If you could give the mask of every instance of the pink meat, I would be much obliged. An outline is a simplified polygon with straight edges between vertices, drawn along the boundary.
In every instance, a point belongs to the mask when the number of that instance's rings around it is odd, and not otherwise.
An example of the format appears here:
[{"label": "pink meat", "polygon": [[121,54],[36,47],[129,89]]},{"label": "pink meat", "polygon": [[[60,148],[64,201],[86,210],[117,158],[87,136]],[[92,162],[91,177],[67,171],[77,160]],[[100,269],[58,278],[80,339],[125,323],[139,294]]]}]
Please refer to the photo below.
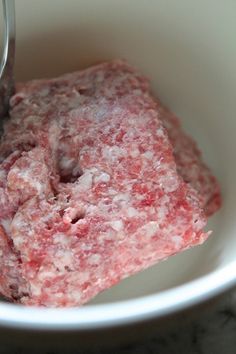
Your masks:
[{"label": "pink meat", "polygon": [[[16,301],[21,300],[24,296],[28,296],[28,288],[27,284],[23,278],[21,273],[20,264],[20,260],[17,254],[13,249],[12,242],[8,237],[6,233],[4,227],[0,226],[0,285],[0,293],[6,297]],[[4,226],[6,227],[6,223]]]},{"label": "pink meat", "polygon": [[216,179],[212,174],[209,168],[202,159],[201,153],[195,141],[181,129],[181,125],[177,117],[159,103],[158,104],[159,117],[162,121],[164,126],[167,130],[170,141],[173,147],[173,151],[177,167],[178,172],[182,177],[186,183],[190,183],[193,188],[198,192],[198,197],[202,206],[207,216],[210,216],[216,212],[221,206],[221,197],[219,185]]},{"label": "pink meat", "polygon": [[[202,208],[201,184],[195,191],[196,177],[193,178],[193,185],[184,181],[175,160],[171,143],[162,122],[161,108],[150,95],[148,81],[123,61],[118,60],[50,80],[37,80],[19,86],[11,102],[11,118],[5,126],[5,131],[0,148],[2,159],[0,178],[1,207],[0,212],[0,245],[7,256],[0,258],[0,265],[4,265],[0,271],[0,292],[7,297],[25,304],[56,307],[81,305],[103,290],[110,287],[119,281],[176,253],[203,242],[209,234],[203,231],[206,221]],[[15,267],[11,268],[7,260],[12,258]],[[10,269],[7,277],[1,270]],[[11,280],[14,275],[15,282],[13,286]]]}]

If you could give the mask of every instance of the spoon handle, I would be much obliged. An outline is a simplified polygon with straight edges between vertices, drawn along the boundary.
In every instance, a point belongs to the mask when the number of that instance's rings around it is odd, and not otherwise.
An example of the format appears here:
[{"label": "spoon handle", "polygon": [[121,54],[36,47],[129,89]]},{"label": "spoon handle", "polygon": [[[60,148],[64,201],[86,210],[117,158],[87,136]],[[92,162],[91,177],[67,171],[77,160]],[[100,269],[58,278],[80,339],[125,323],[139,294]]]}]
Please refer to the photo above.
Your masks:
[{"label": "spoon handle", "polygon": [[2,0],[3,7],[4,29],[4,34],[3,53],[0,68],[0,118],[3,118],[8,111],[9,105],[9,100],[14,91],[14,82],[13,73],[15,54],[15,0]]}]

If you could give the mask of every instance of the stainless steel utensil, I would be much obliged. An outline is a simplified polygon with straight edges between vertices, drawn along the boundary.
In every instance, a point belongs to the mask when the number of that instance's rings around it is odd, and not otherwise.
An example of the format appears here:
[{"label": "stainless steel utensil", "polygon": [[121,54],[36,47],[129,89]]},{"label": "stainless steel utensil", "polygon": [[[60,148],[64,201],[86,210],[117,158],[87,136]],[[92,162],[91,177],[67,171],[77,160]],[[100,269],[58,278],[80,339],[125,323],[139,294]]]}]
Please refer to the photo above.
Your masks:
[{"label": "stainless steel utensil", "polygon": [[9,107],[9,102],[10,98],[14,91],[14,81],[13,72],[15,53],[15,0],[2,0],[3,6],[4,28],[4,35],[3,52],[0,69],[0,121],[7,115]]}]

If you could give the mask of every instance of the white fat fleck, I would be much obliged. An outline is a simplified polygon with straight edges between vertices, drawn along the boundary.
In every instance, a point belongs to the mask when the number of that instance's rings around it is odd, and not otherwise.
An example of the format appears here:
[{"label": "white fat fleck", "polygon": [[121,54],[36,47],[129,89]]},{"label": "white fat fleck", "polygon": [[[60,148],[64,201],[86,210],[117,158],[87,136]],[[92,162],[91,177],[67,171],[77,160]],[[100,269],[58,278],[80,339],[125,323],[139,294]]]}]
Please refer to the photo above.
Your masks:
[{"label": "white fat fleck", "polygon": [[143,155],[146,159],[151,160],[153,157],[153,152],[151,151],[146,151]]},{"label": "white fat fleck", "polygon": [[61,298],[65,296],[64,295],[63,293],[54,293],[53,296],[57,298]]},{"label": "white fat fleck", "polygon": [[113,146],[109,147],[105,147],[103,150],[103,157],[108,160],[112,162],[116,161],[118,158],[124,156],[125,153],[123,149],[117,146]]},{"label": "white fat fleck", "polygon": [[117,106],[113,108],[113,114],[115,115],[119,115],[123,113],[123,109],[119,106]]},{"label": "white fat fleck", "polygon": [[131,157],[133,158],[137,158],[139,155],[140,154],[138,149],[131,149],[130,154]]},{"label": "white fat fleck", "polygon": [[3,227],[6,232],[6,233],[10,233],[10,231],[11,219],[3,219],[1,222],[1,223]]},{"label": "white fat fleck", "polygon": [[[14,167],[10,170],[16,172],[19,176],[21,178],[27,181],[28,179],[29,183],[31,181],[29,173],[30,172],[26,169],[19,169],[18,167]],[[9,180],[8,183],[9,185]]]},{"label": "white fat fleck", "polygon": [[[24,243],[24,237],[22,237],[18,235],[15,237],[14,238],[14,245],[16,248],[20,248]],[[14,221],[14,228],[19,229],[21,227],[21,223],[20,222],[16,222],[16,224]]]},{"label": "white fat fleck", "polygon": [[60,269],[64,269],[65,266],[73,266],[73,255],[71,251],[70,250],[60,249],[56,252],[56,253],[54,261],[55,266],[59,268]]},{"label": "white fat fleck", "polygon": [[[82,283],[88,281],[90,278],[90,273],[85,271],[81,272],[79,274],[79,279],[80,283]],[[75,280],[77,279],[78,282],[78,275],[76,271],[75,274]]]},{"label": "white fat fleck", "polygon": [[92,174],[95,174],[99,172],[99,171],[96,167],[92,167],[92,168],[86,170],[86,172],[88,172]]},{"label": "white fat fleck", "polygon": [[153,166],[154,170],[159,171],[159,170],[162,165],[161,166],[161,161],[159,160],[154,161],[156,160],[153,161]]},{"label": "white fat fleck", "polygon": [[123,221],[121,220],[115,220],[110,223],[110,224],[112,228],[116,231],[121,231],[123,228]]},{"label": "white fat fleck", "polygon": [[52,217],[53,219],[54,214],[53,216],[53,212],[52,212],[50,213],[49,213],[43,216],[42,218],[42,222],[45,223],[46,223],[51,220]]},{"label": "white fat fleck", "polygon": [[104,172],[103,171],[100,175],[97,176],[96,175],[94,179],[95,183],[104,182],[105,182],[105,183],[110,181],[110,175]]},{"label": "white fat fleck", "polygon": [[53,121],[50,126],[49,129],[48,135],[49,137],[49,143],[53,151],[55,151],[57,149],[59,142],[59,137],[60,131],[58,125],[59,124],[55,121]]},{"label": "white fat fleck", "polygon": [[167,206],[163,205],[161,207],[157,209],[158,218],[161,220],[163,220],[166,216],[169,211]]},{"label": "white fat fleck", "polygon": [[90,256],[89,259],[89,263],[92,264],[99,264],[99,263],[101,259],[101,255],[97,254],[94,254]]},{"label": "white fat fleck", "polygon": [[143,195],[142,194],[138,194],[134,197],[138,200],[142,200],[143,199]]},{"label": "white fat fleck", "polygon": [[116,195],[113,199],[114,202],[121,201],[123,201],[128,202],[130,198],[129,195],[129,194],[124,193],[120,193]]},{"label": "white fat fleck", "polygon": [[179,186],[179,182],[177,178],[174,176],[166,176],[164,180],[163,179],[163,184],[165,192],[168,193],[174,192],[178,187]]},{"label": "white fat fleck", "polygon": [[158,223],[153,221],[151,221],[148,223],[142,228],[142,232],[145,237],[151,237],[155,235],[159,228],[158,225]]},{"label": "white fat fleck", "polygon": [[173,238],[172,239],[176,246],[177,247],[179,247],[182,243],[182,238],[180,236],[176,235],[171,237]]},{"label": "white fat fleck", "polygon": [[108,190],[109,195],[112,196],[116,196],[117,193],[116,189],[110,188]]},{"label": "white fat fleck", "polygon": [[54,243],[58,243],[62,245],[68,245],[70,240],[70,238],[64,234],[60,233],[56,234],[54,236]]},{"label": "white fat fleck", "polygon": [[32,283],[31,282],[30,287],[31,291],[33,295],[38,296],[41,294],[41,287],[36,285]]},{"label": "white fat fleck", "polygon": [[133,217],[138,215],[138,213],[136,209],[132,207],[129,207],[127,210],[127,216],[129,217]]},{"label": "white fat fleck", "polygon": [[92,249],[91,245],[83,243],[83,244],[80,245],[80,249],[84,251],[88,251]]},{"label": "white fat fleck", "polygon": [[109,229],[106,233],[100,234],[99,239],[101,243],[101,241],[110,240],[114,240],[114,231],[110,230]]},{"label": "white fat fleck", "polygon": [[24,118],[24,123],[34,123],[38,121],[39,119],[39,117],[35,115],[30,115]]},{"label": "white fat fleck", "polygon": [[69,293],[69,297],[71,301],[75,301],[77,303],[80,301],[81,297],[80,293],[79,292],[77,288],[76,291],[73,287]]},{"label": "white fat fleck", "polygon": [[92,186],[92,181],[93,177],[91,173],[88,171],[87,171],[80,177],[79,182],[80,182],[80,186],[82,185],[84,187],[90,189]]},{"label": "white fat fleck", "polygon": [[95,117],[99,120],[104,119],[102,118],[106,117],[107,113],[107,109],[101,105],[98,110],[95,111],[96,113]]},{"label": "white fat fleck", "polygon": [[3,255],[3,252],[0,248],[0,257],[4,256]]},{"label": "white fat fleck", "polygon": [[157,136],[160,137],[164,137],[164,132],[162,128],[158,128],[156,131]]},{"label": "white fat fleck", "polygon": [[61,168],[66,170],[72,166],[73,166],[74,160],[75,159],[69,159],[68,157],[64,156],[60,159],[60,166]]},{"label": "white fat fleck", "polygon": [[38,278],[41,280],[48,279],[46,278],[51,278],[55,276],[55,273],[51,271],[45,270],[41,271],[40,271],[38,275]]},{"label": "white fat fleck", "polygon": [[43,191],[45,187],[45,184],[43,184],[38,181],[34,180],[33,183],[34,188],[37,190],[38,194],[41,194]]}]

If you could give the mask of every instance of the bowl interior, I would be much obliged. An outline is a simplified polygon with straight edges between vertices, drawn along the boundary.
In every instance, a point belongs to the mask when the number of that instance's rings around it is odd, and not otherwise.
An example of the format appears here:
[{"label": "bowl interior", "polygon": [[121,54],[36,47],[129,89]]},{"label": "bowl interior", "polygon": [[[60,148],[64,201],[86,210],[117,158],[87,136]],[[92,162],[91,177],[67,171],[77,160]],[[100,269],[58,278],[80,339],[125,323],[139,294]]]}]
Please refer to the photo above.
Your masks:
[{"label": "bowl interior", "polygon": [[204,245],[178,255],[122,282],[118,285],[96,297],[91,303],[96,304],[129,299],[166,290],[200,277],[220,268],[236,259],[236,239],[235,235],[236,225],[236,205],[235,194],[236,166],[234,156],[236,149],[235,133],[236,129],[235,106],[236,78],[235,62],[236,62],[235,22],[236,2],[229,1],[191,0],[151,0],[147,2],[140,0],[100,0],[99,2],[78,0],[59,0],[31,2],[30,0],[23,0],[16,2],[17,24],[17,44],[16,77],[19,81],[33,78],[54,76],[88,66],[98,61],[119,57],[125,58],[150,77],[154,91],[168,107],[181,117],[184,127],[194,136],[203,152],[206,160],[220,181],[222,187],[224,202],[222,210],[210,220],[208,228],[215,232]]}]

